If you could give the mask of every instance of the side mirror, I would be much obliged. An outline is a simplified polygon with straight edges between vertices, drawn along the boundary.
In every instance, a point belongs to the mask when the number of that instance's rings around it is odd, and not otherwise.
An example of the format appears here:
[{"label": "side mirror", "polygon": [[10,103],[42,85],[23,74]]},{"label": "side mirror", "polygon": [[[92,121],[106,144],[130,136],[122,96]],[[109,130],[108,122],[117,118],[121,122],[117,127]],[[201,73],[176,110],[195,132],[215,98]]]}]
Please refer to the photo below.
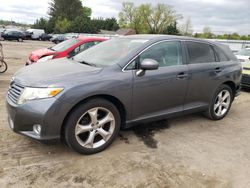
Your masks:
[{"label": "side mirror", "polygon": [[152,59],[144,59],[140,64],[140,69],[145,71],[146,70],[155,70],[159,68],[159,63],[156,61]]},{"label": "side mirror", "polygon": [[137,76],[142,76],[144,75],[146,70],[155,70],[159,68],[159,63],[156,61],[152,59],[145,59],[140,63],[139,67],[140,65],[140,68],[136,73]]}]

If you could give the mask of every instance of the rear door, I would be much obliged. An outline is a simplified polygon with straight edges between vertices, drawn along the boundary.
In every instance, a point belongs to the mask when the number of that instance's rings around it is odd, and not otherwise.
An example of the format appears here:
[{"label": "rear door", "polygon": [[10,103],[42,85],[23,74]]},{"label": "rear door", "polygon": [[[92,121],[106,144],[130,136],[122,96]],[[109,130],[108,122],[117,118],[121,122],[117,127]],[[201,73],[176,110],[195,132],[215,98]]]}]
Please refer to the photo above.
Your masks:
[{"label": "rear door", "polygon": [[208,105],[212,96],[215,91],[220,78],[220,74],[223,68],[220,64],[214,50],[213,46],[207,43],[190,41],[185,41],[188,62],[189,78],[189,82],[187,91],[187,95],[185,101],[184,110],[190,110],[196,108],[207,108]]},{"label": "rear door", "polygon": [[183,57],[183,53],[182,46],[180,41],[163,41],[156,44],[147,49],[146,51],[142,52],[136,60],[138,64],[145,59],[152,59],[156,60],[159,64],[159,69],[155,70],[150,70],[146,71],[144,75],[140,76],[136,75],[136,70],[134,71],[133,94],[133,119],[141,120],[154,117],[157,118],[175,113],[183,113],[183,108],[185,93],[186,93],[188,68]]}]

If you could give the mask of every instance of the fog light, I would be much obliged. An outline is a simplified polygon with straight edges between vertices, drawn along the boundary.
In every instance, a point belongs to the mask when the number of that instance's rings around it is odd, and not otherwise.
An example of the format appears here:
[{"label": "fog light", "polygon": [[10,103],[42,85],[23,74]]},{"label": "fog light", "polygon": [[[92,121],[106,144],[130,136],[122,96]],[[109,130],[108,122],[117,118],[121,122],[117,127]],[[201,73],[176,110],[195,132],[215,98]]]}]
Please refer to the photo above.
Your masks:
[{"label": "fog light", "polygon": [[33,126],[33,132],[34,132],[38,135],[42,134],[41,133],[41,125],[37,124],[36,124],[34,125]]}]

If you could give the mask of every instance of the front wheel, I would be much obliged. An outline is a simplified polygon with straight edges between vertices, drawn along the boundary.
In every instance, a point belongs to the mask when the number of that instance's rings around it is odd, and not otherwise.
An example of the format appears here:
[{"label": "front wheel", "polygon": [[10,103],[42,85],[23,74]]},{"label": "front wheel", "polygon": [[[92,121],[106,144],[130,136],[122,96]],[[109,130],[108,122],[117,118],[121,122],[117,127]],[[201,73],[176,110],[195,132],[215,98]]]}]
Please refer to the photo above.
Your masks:
[{"label": "front wheel", "polygon": [[8,67],[6,62],[4,61],[0,61],[0,73],[2,73],[6,72],[6,71]]},{"label": "front wheel", "polygon": [[106,100],[102,99],[94,99],[89,101],[77,107],[72,111],[67,120],[65,126],[65,139],[67,144],[74,150],[82,154],[91,154],[96,153],[102,151],[108,147],[112,143],[116,137],[120,129],[121,121],[119,112],[115,106],[110,102]]},{"label": "front wheel", "polygon": [[232,90],[228,85],[221,85],[217,90],[211,102],[208,110],[205,114],[207,117],[213,120],[220,120],[224,118],[230,110],[233,99],[233,95]]}]

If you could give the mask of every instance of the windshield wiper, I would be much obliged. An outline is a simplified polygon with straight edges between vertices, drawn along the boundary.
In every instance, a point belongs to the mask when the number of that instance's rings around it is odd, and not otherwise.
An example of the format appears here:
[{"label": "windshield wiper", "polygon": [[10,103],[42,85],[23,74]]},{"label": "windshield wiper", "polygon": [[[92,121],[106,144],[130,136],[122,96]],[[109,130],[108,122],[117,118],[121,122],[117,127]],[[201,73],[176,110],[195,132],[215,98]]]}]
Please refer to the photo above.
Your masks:
[{"label": "windshield wiper", "polygon": [[51,47],[47,48],[53,51],[57,51],[55,50]]},{"label": "windshield wiper", "polygon": [[95,67],[97,66],[93,63],[91,63],[84,61],[83,61],[79,62],[79,63],[91,66]]},{"label": "windshield wiper", "polygon": [[90,66],[97,67],[96,64],[87,62],[85,61],[79,61],[74,58],[74,57],[67,57],[70,58],[72,60],[77,62],[83,64]]}]

